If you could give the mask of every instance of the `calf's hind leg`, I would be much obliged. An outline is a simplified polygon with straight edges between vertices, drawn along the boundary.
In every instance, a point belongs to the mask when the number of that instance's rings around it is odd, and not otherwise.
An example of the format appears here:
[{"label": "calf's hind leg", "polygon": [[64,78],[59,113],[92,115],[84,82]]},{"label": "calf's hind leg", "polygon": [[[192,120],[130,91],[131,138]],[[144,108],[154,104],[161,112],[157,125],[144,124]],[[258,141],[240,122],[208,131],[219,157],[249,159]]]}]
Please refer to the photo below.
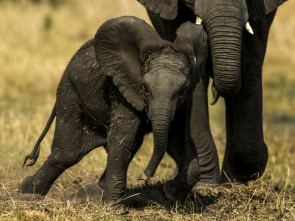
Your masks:
[{"label": "calf's hind leg", "polygon": [[[22,193],[32,193],[42,195],[46,195],[54,182],[62,173],[66,169],[78,163],[85,155],[98,146],[106,145],[106,137],[95,131],[90,130],[87,125],[83,125],[79,118],[80,114],[72,114],[68,117],[64,114],[57,114],[56,126],[53,143],[51,149],[51,153],[47,159],[41,167],[33,176],[29,176],[24,179],[21,185],[21,189]],[[73,109],[78,110],[80,108],[73,107]]]}]

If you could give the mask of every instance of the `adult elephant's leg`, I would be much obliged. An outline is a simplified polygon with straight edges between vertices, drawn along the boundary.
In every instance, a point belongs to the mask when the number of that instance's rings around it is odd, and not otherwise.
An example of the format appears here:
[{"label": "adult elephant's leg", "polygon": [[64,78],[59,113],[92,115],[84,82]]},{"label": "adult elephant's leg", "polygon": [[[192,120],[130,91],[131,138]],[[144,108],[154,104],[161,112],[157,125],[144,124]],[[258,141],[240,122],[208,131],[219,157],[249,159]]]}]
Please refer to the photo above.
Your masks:
[{"label": "adult elephant's leg", "polygon": [[176,37],[176,31],[179,26],[183,23],[189,21],[193,22],[194,23],[196,19],[196,17],[193,12],[193,11],[186,7],[182,1],[178,1],[178,13],[177,17],[173,20],[166,20],[162,18],[157,14],[156,14],[149,10],[147,10],[148,14],[153,25],[156,30],[163,39],[173,42]]},{"label": "adult elephant's leg", "polygon": [[79,107],[74,104],[70,108],[73,112],[65,114],[63,107],[57,106],[56,127],[50,156],[48,158],[37,172],[33,176],[29,176],[24,179],[21,185],[22,193],[31,193],[43,195],[46,195],[54,182],[61,174],[64,170],[79,162],[87,153],[98,146],[105,145],[106,143],[106,137],[92,131],[80,121],[80,113],[78,113]]},{"label": "adult elephant's leg", "polygon": [[250,35],[245,31],[243,36],[242,65],[242,84],[240,92],[234,97],[229,97],[225,98],[226,108],[226,121],[227,141],[224,161],[223,162],[222,177],[221,181],[226,183],[227,177],[231,180],[236,180],[245,182],[259,178],[264,171],[267,163],[268,157],[267,147],[264,141],[262,119],[262,67],[265,54],[269,28],[276,12],[274,12],[256,22],[250,23],[254,31],[254,35]]},{"label": "adult elephant's leg", "polygon": [[195,185],[199,181],[200,177],[200,172],[198,160],[195,148],[191,145],[190,140],[188,133],[188,126],[187,117],[188,113],[187,107],[182,111],[178,111],[176,116],[170,127],[168,143],[167,150],[168,154],[174,159],[176,163],[178,168],[178,172],[173,180],[167,181],[164,185],[164,190],[165,194],[173,203],[180,202],[184,202],[188,193]]},{"label": "adult elephant's leg", "polygon": [[103,198],[102,196],[103,203],[118,202],[123,196],[125,192],[126,186],[126,177],[127,171],[131,158],[136,152],[139,148],[142,143],[143,139],[144,131],[144,127],[140,118],[139,114],[136,114],[129,110],[122,104],[118,104],[113,106],[113,112],[114,116],[112,116],[111,125],[108,134],[107,152],[108,152],[106,172],[105,171],[104,185]]},{"label": "adult elephant's leg", "polygon": [[218,158],[217,151],[211,132],[209,124],[208,103],[208,97],[207,92],[209,77],[205,75],[201,79],[194,90],[191,108],[189,120],[189,128],[192,143],[196,149],[199,161],[201,175],[201,179],[197,184],[210,184],[214,185],[219,183],[220,177],[220,171],[219,162]]}]

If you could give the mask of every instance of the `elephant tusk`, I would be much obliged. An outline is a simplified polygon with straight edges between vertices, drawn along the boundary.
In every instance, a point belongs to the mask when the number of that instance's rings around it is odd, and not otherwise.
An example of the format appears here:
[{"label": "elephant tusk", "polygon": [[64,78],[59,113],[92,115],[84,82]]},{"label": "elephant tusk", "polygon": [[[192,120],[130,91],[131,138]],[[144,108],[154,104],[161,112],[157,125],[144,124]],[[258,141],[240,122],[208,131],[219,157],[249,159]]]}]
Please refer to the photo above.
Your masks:
[{"label": "elephant tusk", "polygon": [[251,27],[249,22],[247,22],[245,26],[246,30],[251,34],[254,35],[254,33],[252,27]]},{"label": "elephant tusk", "polygon": [[201,18],[197,16],[195,24],[196,22],[197,25],[201,25],[202,23],[202,19]]}]

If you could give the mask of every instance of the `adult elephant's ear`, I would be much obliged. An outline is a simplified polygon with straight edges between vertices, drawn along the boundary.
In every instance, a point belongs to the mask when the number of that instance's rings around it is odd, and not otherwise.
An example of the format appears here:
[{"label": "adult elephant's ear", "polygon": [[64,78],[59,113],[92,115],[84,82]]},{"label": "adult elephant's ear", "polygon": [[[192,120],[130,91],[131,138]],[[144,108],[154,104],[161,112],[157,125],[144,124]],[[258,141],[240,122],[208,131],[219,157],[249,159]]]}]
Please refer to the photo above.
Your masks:
[{"label": "adult elephant's ear", "polygon": [[167,20],[173,20],[177,17],[178,9],[178,1],[180,0],[138,0],[138,2],[151,11],[156,14],[159,14],[161,18],[163,18]]},{"label": "adult elephant's ear", "polygon": [[142,111],[145,106],[142,93],[141,58],[146,56],[147,54],[160,49],[163,45],[163,41],[153,28],[144,21],[135,17],[125,16],[124,17],[120,17],[109,20],[102,25],[98,30],[95,36],[94,48],[95,50],[95,55],[103,73],[112,78],[114,83],[126,100],[135,108],[139,111]]},{"label": "adult elephant's ear", "polygon": [[277,9],[277,7],[278,7],[282,4],[288,0],[264,0],[265,9],[266,13],[267,14]]},{"label": "adult elephant's ear", "polygon": [[208,54],[208,37],[202,25],[198,25],[190,22],[186,22],[179,27],[176,32],[177,37],[176,38],[173,45],[176,50],[187,55],[191,61],[193,58],[195,65],[195,70],[193,73],[193,81],[196,82],[199,78],[205,71],[205,66]]},{"label": "adult elephant's ear", "polygon": [[256,21],[262,17],[275,10],[282,4],[287,0],[246,0],[248,11],[249,17],[249,21]]}]

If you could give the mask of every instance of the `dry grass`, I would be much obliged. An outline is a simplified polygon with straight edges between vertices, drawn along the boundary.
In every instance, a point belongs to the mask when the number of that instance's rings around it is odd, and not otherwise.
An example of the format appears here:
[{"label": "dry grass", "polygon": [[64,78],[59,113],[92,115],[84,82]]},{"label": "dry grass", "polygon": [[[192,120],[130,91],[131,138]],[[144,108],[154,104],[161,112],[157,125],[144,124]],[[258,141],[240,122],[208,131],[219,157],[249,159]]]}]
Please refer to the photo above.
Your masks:
[{"label": "dry grass", "polygon": [[[161,220],[166,219],[181,220],[185,219],[224,220],[272,220],[295,219],[295,120],[295,52],[294,37],[295,27],[294,17],[295,1],[290,1],[281,7],[272,27],[264,69],[264,121],[265,139],[269,149],[269,161],[266,173],[259,181],[251,182],[248,187],[237,185],[213,189],[205,188],[198,188],[195,193],[195,200],[187,202],[186,207],[177,207],[171,210],[163,206],[154,205],[140,210],[130,209],[127,215],[119,215],[99,205],[99,199],[91,199],[86,193],[81,200],[66,200],[66,197],[56,197],[57,192],[64,196],[77,190],[76,180],[83,179],[79,186],[85,186],[89,183],[93,184],[105,169],[106,153],[101,149],[95,150],[89,154],[78,164],[62,175],[55,184],[53,189],[45,198],[23,195],[18,192],[18,185],[25,176],[33,174],[49,154],[53,133],[52,129],[42,143],[40,158],[34,167],[21,169],[24,157],[30,152],[48,117],[55,99],[55,91],[62,73],[73,54],[87,40],[92,38],[100,24],[109,18],[127,14],[132,15],[148,20],[145,11],[135,0],[130,4],[131,0],[102,1],[90,0],[68,0],[54,7],[45,3],[33,5],[27,0],[20,1],[0,1],[0,111],[0,220],[7,220],[85,220],[135,219],[139,220],[150,219]],[[143,146],[132,162],[128,174],[128,185],[135,187],[143,182],[137,180],[142,174],[151,153],[152,136],[148,135]],[[220,155],[221,163],[225,144],[224,123],[224,106],[221,99],[216,106],[210,107],[210,112],[212,129]],[[175,164],[168,156],[160,165],[155,180],[167,179],[172,175]]]}]

